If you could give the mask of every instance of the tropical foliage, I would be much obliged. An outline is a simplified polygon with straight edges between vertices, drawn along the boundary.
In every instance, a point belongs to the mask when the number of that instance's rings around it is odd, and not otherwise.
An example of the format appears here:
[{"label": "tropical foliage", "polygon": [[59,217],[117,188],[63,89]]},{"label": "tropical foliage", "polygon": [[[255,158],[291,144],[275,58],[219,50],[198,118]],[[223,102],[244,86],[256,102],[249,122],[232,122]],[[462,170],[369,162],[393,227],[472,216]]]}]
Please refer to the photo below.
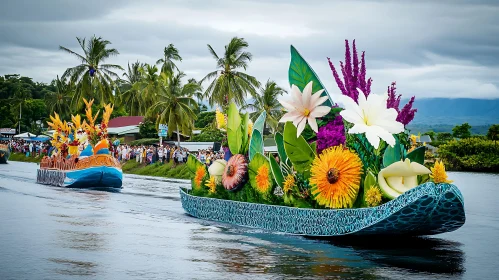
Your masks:
[{"label": "tropical foliage", "polygon": [[157,102],[149,109],[148,114],[159,114],[158,123],[166,123],[168,126],[168,132],[171,137],[173,131],[177,132],[178,145],[180,146],[180,137],[179,132],[190,136],[194,127],[193,121],[197,118],[195,111],[198,106],[195,100],[191,97],[201,86],[197,83],[191,83],[183,84],[182,79],[186,75],[181,72],[167,77],[162,72],[161,89],[158,94]]},{"label": "tropical foliage", "polygon": [[118,50],[114,48],[108,48],[111,42],[100,37],[93,36],[88,40],[77,37],[77,40],[84,54],[80,54],[60,45],[60,50],[70,54],[77,58],[80,64],[76,66],[67,69],[62,76],[63,79],[69,78],[71,82],[75,83],[76,89],[72,100],[73,108],[80,108],[83,102],[83,98],[94,98],[98,100],[98,103],[103,104],[114,101],[114,92],[116,88],[115,80],[119,78],[118,74],[114,71],[124,69],[120,66],[115,64],[105,64],[104,62],[108,59],[119,54]]},{"label": "tropical foliage", "polygon": [[273,81],[269,79],[264,86],[260,88],[259,93],[254,96],[254,102],[250,104],[245,105],[242,109],[248,109],[252,111],[251,116],[254,120],[258,116],[263,112],[266,112],[266,124],[270,129],[273,135],[277,130],[278,125],[279,121],[283,114],[283,106],[278,102],[278,98],[279,98],[287,92],[284,89],[280,87]]},{"label": "tropical foliage", "polygon": [[217,104],[223,107],[227,107],[230,102],[234,102],[238,105],[242,105],[246,103],[245,99],[248,94],[255,96],[256,90],[260,85],[256,78],[243,72],[248,68],[249,63],[252,59],[252,54],[245,50],[249,45],[243,38],[233,37],[229,44],[225,46],[225,51],[224,55],[220,57],[215,51],[212,46],[208,44],[208,49],[213,58],[216,60],[216,70],[207,74],[200,82],[211,81],[204,94],[211,106]]}]

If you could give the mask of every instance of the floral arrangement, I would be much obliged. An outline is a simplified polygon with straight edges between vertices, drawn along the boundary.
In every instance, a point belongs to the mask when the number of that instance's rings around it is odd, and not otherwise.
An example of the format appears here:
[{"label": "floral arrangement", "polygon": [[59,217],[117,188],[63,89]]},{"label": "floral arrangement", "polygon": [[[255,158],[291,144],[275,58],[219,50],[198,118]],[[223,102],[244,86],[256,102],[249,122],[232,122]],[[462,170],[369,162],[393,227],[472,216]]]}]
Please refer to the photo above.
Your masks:
[{"label": "floral arrangement", "polygon": [[86,106],[85,113],[88,121],[84,127],[89,140],[92,146],[96,146],[99,141],[106,140],[108,136],[107,133],[107,128],[110,117],[114,107],[109,104],[105,105],[100,126],[96,125],[96,121],[100,111],[98,111],[94,116],[92,111],[92,107],[94,100],[87,101],[84,97],[83,99]]},{"label": "floral arrangement", "polygon": [[328,59],[331,70],[342,95],[338,99],[339,104],[334,103],[313,70],[295,49],[291,47],[292,58],[289,73],[291,88],[290,98],[279,99],[286,112],[280,120],[284,125],[284,131],[274,135],[277,148],[277,155],[266,154],[263,145],[264,111],[251,126],[248,114],[241,114],[234,103],[230,103],[226,116],[217,109],[216,116],[218,127],[227,131],[227,141],[231,156],[229,160],[217,160],[208,169],[191,154],[188,159],[188,167],[193,176],[193,195],[260,203],[286,205],[296,207],[342,209],[347,208],[375,207],[396,198],[405,192],[426,182],[449,183],[443,163],[437,162],[431,170],[425,167],[425,146],[417,144],[415,136],[410,136],[405,127],[413,120],[417,110],[413,108],[415,97],[400,109],[401,95],[397,95],[395,82],[389,86],[386,94],[371,94],[372,78],[366,79],[365,52],[359,60],[354,40],[352,55],[348,41],[346,41],[345,62],[340,62],[342,80],[332,62]]},{"label": "floral arrangement", "polygon": [[105,105],[101,125],[95,125],[99,112],[94,115],[93,116],[91,107],[94,101],[93,99],[89,101],[83,99],[86,105],[86,120],[82,120],[81,115],[71,115],[71,122],[62,121],[57,113],[54,112],[54,116],[50,116],[51,122],[47,122],[49,127],[54,130],[52,137],[51,144],[55,147],[57,152],[64,156],[68,155],[78,155],[78,148],[81,144],[85,146],[90,145],[93,147],[104,146],[108,142],[107,137],[107,125],[113,109],[112,104]]}]

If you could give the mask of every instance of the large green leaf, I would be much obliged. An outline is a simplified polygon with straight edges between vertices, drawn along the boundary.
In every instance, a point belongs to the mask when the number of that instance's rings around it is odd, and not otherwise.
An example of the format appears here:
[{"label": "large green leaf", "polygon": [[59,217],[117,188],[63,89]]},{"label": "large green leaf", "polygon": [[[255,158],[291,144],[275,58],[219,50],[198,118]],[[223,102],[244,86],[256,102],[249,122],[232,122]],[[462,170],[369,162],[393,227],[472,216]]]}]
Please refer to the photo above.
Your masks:
[{"label": "large green leaf", "polygon": [[314,71],[296,49],[291,44],[291,60],[288,73],[290,85],[295,85],[302,91],[307,84],[311,81],[313,82],[313,93],[314,93],[324,88],[324,92],[320,95],[329,97],[323,104],[325,106],[329,106],[331,107],[333,103],[327,91],[324,86],[319,79]]},{"label": "large green leaf", "polygon": [[205,165],[196,158],[196,157],[191,154],[189,154],[187,161],[187,165],[188,169],[191,174],[192,175],[196,173],[198,167],[200,166],[204,166]]},{"label": "large green leaf", "polygon": [[280,166],[277,162],[273,156],[271,156],[269,157],[270,165],[274,179],[278,186],[279,186],[282,188],[283,188],[284,178],[284,176],[280,168]]},{"label": "large green leaf", "polygon": [[228,111],[227,135],[228,139],[228,145],[230,150],[233,155],[240,153],[242,142],[243,140],[241,126],[241,118],[238,110],[235,103],[232,102],[229,106]]},{"label": "large green leaf", "polygon": [[[251,186],[257,191],[262,194],[266,194],[269,193],[272,189],[272,173],[270,165],[268,159],[263,155],[259,153],[258,152],[250,162],[248,166],[248,170],[250,182]],[[268,187],[265,189],[260,188],[257,184],[256,177],[258,174],[259,169],[266,164],[268,175],[267,173],[268,179]]]},{"label": "large green leaf", "polygon": [[264,154],[264,146],[263,139],[262,135],[259,130],[257,130],[253,129],[252,135],[250,140],[249,151],[249,159],[252,160],[254,156],[258,153]]},{"label": "large green leaf", "polygon": [[395,145],[393,147],[389,146],[386,148],[383,157],[383,166],[386,167],[390,165],[395,162],[402,160],[401,146],[397,137],[395,137],[396,141]]},{"label": "large green leaf", "polygon": [[296,170],[304,175],[308,175],[311,167],[312,162],[316,156],[315,152],[301,135],[297,138],[297,128],[290,122],[285,123],[283,139],[284,141],[284,146],[286,153]]},{"label": "large green leaf", "polygon": [[263,135],[264,126],[266,118],[266,113],[264,110],[259,116],[254,123],[253,127],[253,131],[256,130],[257,130]]},{"label": "large green leaf", "polygon": [[277,132],[274,137],[276,144],[278,152],[279,158],[280,158],[280,162],[287,164],[288,160],[284,147],[284,143],[283,136],[280,132]]},{"label": "large green leaf", "polygon": [[249,113],[245,113],[243,116],[241,123],[242,139],[241,144],[241,148],[240,152],[241,154],[245,154],[248,152],[249,148],[249,136],[248,125],[250,120],[249,115]]},{"label": "large green leaf", "polygon": [[407,154],[406,157],[407,158],[412,162],[416,162],[423,165],[424,164],[425,154],[425,148],[426,147],[423,146],[419,147]]}]

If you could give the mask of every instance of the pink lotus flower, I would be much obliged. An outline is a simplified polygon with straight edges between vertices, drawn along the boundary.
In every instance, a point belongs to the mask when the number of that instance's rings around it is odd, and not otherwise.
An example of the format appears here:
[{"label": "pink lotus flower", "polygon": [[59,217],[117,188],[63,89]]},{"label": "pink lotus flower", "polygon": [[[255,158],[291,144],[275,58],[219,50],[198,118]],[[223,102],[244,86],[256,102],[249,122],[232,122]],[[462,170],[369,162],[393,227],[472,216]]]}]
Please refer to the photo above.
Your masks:
[{"label": "pink lotus flower", "polygon": [[308,122],[313,131],[318,132],[318,127],[316,119],[325,116],[330,112],[331,108],[327,106],[319,106],[329,98],[325,96],[321,97],[321,95],[324,89],[318,91],[314,94],[312,94],[312,80],[304,87],[303,94],[296,85],[292,85],[292,101],[288,102],[282,100],[278,100],[288,112],[281,118],[279,122],[284,122],[291,121],[297,128],[297,136],[298,138],[303,131],[307,122]]}]

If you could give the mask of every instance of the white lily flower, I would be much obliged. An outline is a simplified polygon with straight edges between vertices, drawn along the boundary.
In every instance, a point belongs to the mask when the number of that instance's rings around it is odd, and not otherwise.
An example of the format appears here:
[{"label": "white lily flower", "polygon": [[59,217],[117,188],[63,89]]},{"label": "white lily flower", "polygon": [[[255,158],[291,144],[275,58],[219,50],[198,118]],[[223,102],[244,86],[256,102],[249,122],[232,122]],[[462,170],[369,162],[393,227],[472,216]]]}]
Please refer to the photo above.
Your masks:
[{"label": "white lily flower", "polygon": [[320,96],[324,89],[318,91],[314,94],[312,94],[312,81],[305,86],[303,93],[294,84],[291,89],[292,95],[292,101],[288,102],[282,100],[278,100],[288,112],[281,118],[279,122],[283,122],[292,121],[297,128],[297,136],[298,138],[303,131],[308,120],[311,129],[318,133],[318,127],[316,119],[325,116],[330,112],[331,108],[327,106],[319,106],[329,98],[325,96],[323,97]]},{"label": "white lily flower", "polygon": [[348,133],[355,134],[365,133],[367,139],[373,147],[377,149],[379,146],[380,138],[386,141],[392,147],[395,145],[396,141],[393,135],[404,131],[404,125],[396,120],[398,114],[396,110],[392,108],[386,109],[386,103],[387,97],[374,94],[370,94],[366,99],[365,95],[359,91],[358,104],[350,97],[342,95],[339,97],[339,101],[344,104],[344,109],[339,114],[347,121],[355,125],[349,129]]},{"label": "white lily flower", "polygon": [[378,175],[378,183],[383,192],[390,198],[395,198],[401,194],[417,186],[418,184],[417,179],[417,175],[430,174],[431,172],[428,168],[418,163],[414,162],[410,162],[409,158],[404,161],[400,161],[396,162],[381,170]]}]

